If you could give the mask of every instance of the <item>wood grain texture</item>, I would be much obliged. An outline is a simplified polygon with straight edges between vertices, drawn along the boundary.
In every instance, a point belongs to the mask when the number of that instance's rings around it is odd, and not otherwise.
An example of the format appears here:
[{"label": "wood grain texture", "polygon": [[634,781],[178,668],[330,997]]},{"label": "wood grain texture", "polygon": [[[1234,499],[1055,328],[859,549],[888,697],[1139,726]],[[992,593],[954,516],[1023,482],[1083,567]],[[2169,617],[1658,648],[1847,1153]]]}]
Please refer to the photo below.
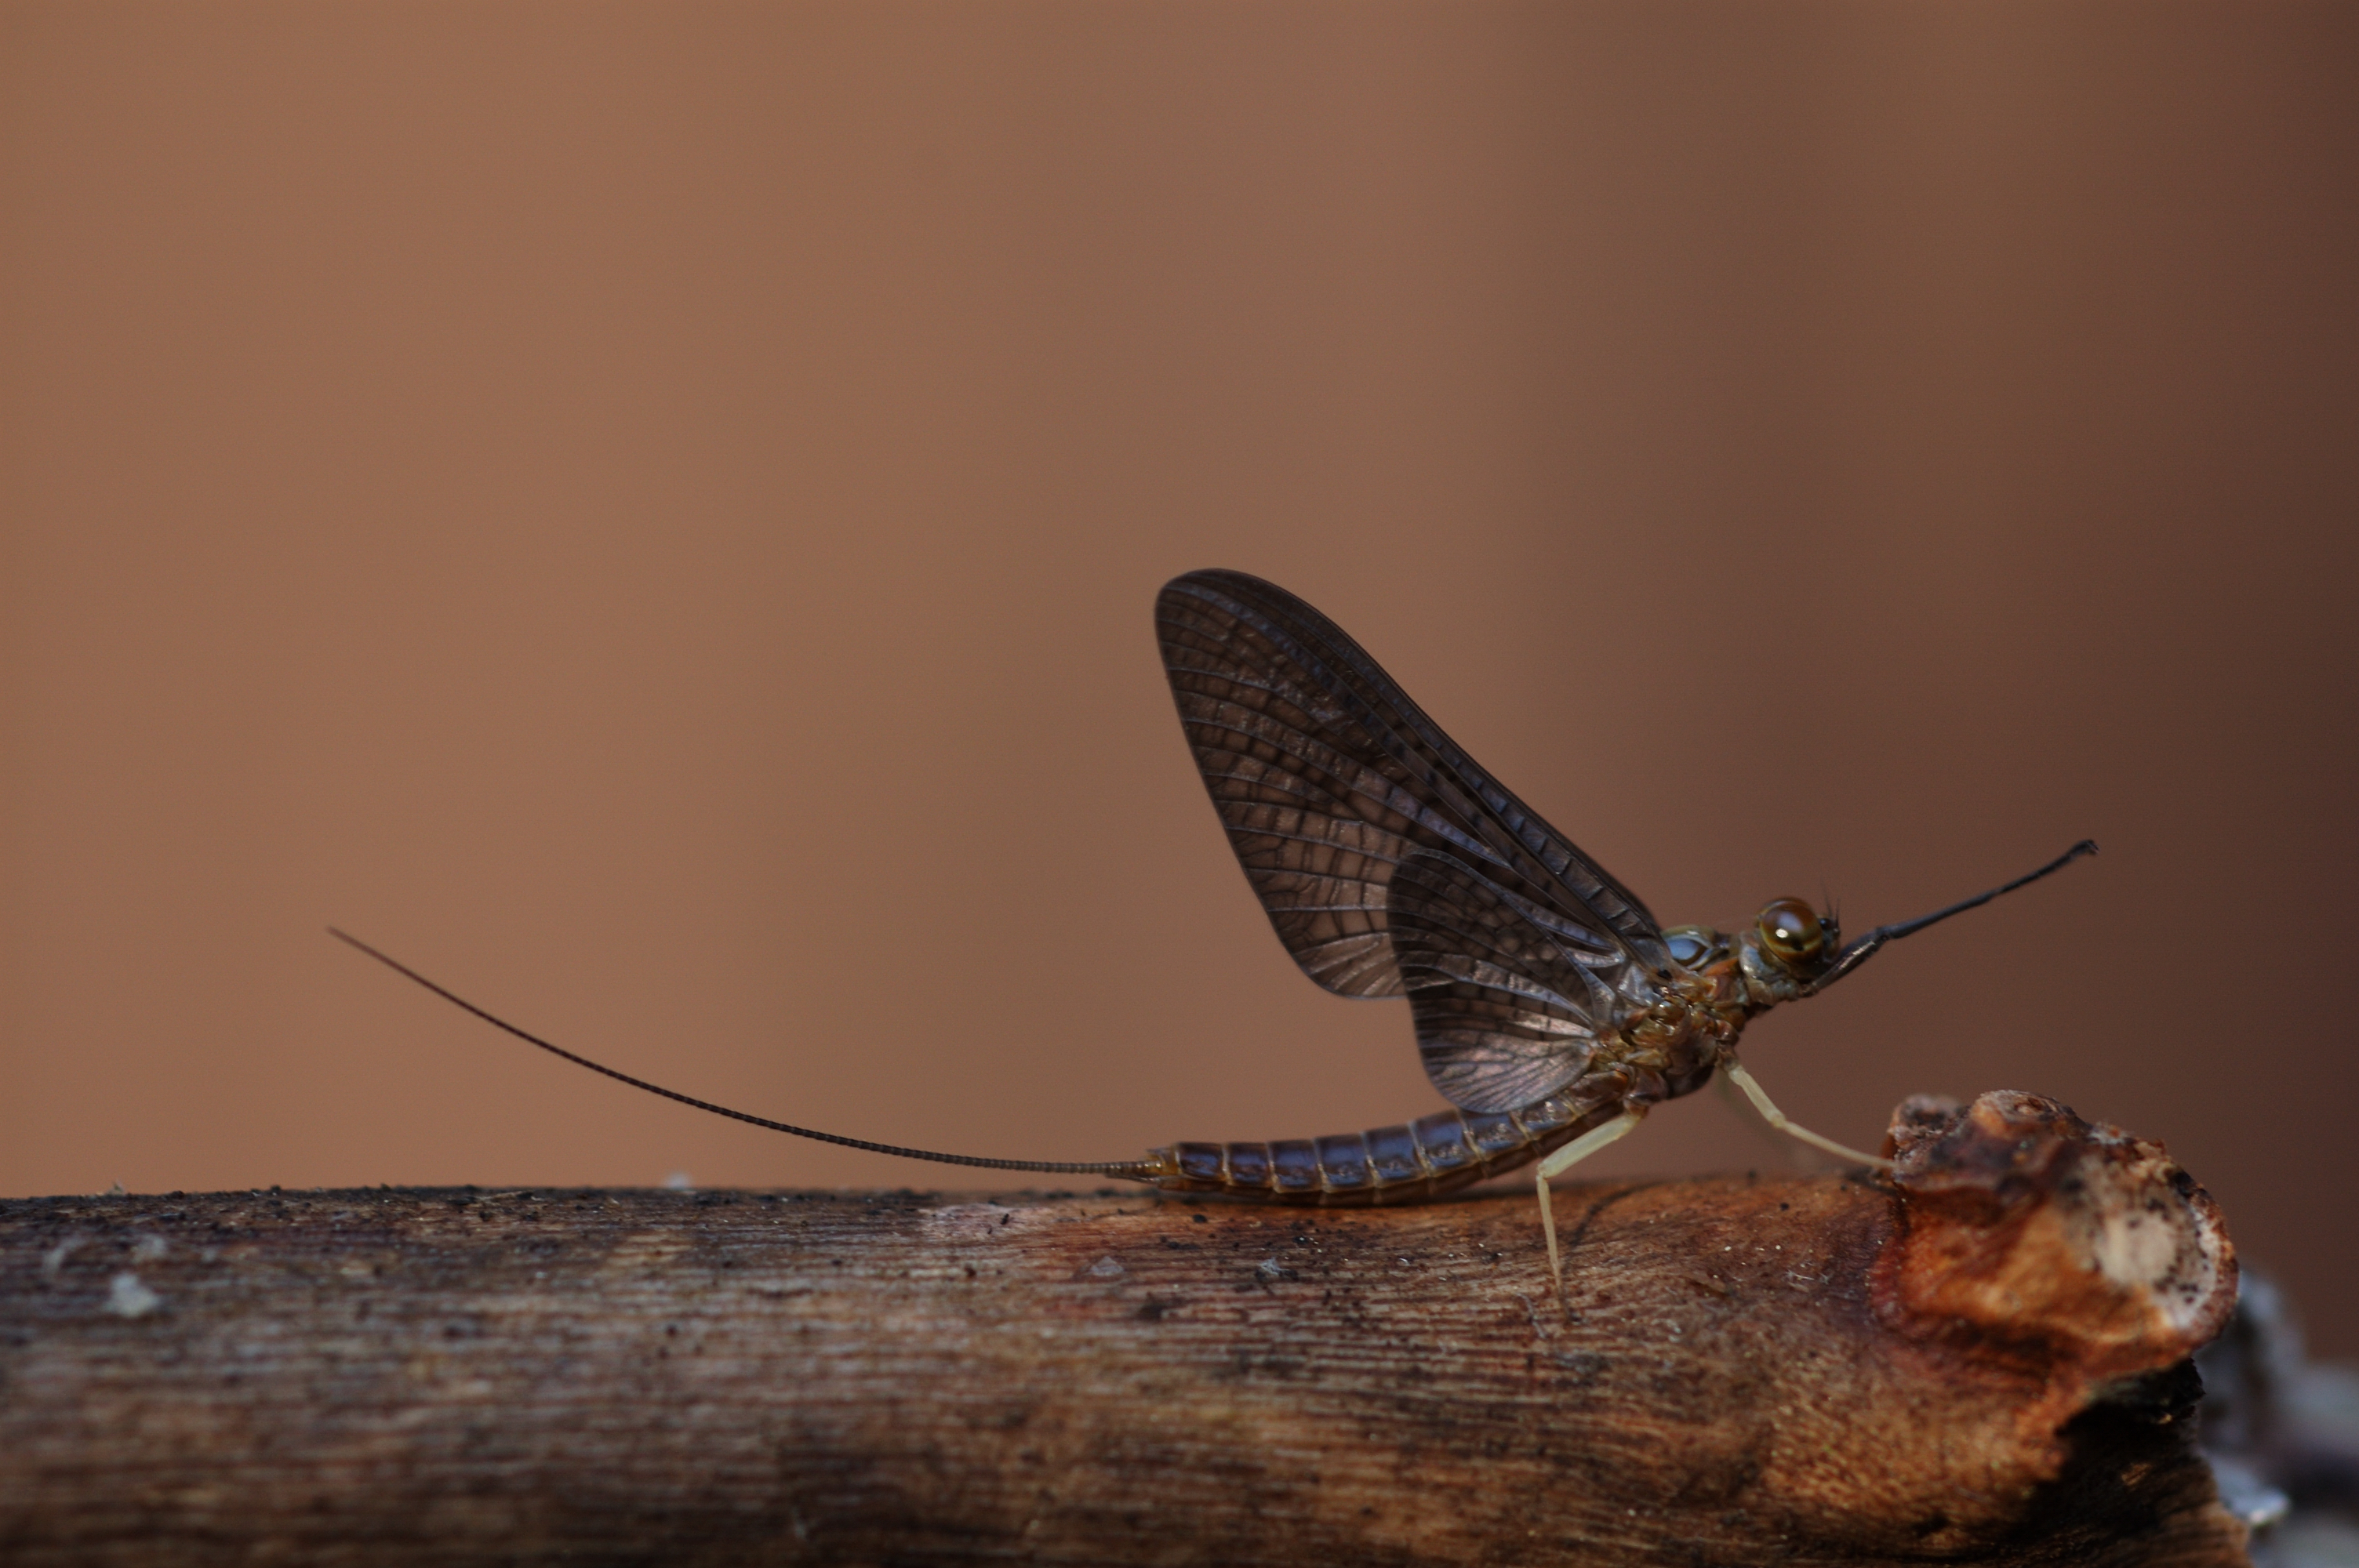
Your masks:
[{"label": "wood grain texture", "polygon": [[[1792,1563],[2233,1564],[2246,1558],[2189,1437],[2190,1349],[2219,1327],[2210,1300],[2139,1319],[2130,1297],[2187,1271],[2185,1257],[2118,1292],[2038,1264],[2036,1249],[2077,1234],[2063,1206],[2095,1190],[2103,1218],[2138,1211],[2181,1240],[2201,1191],[2018,1105],[1977,1130],[1973,1116],[1921,1108],[1897,1186],[1849,1177],[1597,1184],[1560,1194],[1571,1291],[1554,1302],[1527,1195],[1370,1210],[1290,1210],[1114,1195],[968,1199],[914,1194],[395,1190],[35,1199],[0,1203],[0,1555],[11,1563]],[[2005,1281],[1995,1325],[1971,1280]],[[2016,1152],[1980,1181],[1973,1160],[2003,1143]]]}]

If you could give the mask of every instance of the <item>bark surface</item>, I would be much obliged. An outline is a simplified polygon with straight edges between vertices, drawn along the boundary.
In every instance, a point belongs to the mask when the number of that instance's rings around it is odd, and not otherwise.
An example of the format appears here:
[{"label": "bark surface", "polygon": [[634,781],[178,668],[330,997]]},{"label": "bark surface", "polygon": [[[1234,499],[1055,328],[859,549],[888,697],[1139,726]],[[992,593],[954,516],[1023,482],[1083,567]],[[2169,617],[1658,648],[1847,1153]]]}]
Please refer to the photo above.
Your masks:
[{"label": "bark surface", "polygon": [[1793,1563],[2236,1564],[2247,1559],[2190,1439],[2191,1351],[2225,1321],[2234,1265],[2207,1199],[2158,1150],[2027,1097],[1987,1096],[1970,1109],[1912,1102],[1895,1123],[1897,1176],[1589,1184],[1559,1195],[1570,1290],[1554,1297],[1527,1194],[1375,1210],[1284,1209],[1120,1194],[980,1199],[904,1194],[398,1190],[38,1199],[0,1203],[0,1557],[12,1563]]}]

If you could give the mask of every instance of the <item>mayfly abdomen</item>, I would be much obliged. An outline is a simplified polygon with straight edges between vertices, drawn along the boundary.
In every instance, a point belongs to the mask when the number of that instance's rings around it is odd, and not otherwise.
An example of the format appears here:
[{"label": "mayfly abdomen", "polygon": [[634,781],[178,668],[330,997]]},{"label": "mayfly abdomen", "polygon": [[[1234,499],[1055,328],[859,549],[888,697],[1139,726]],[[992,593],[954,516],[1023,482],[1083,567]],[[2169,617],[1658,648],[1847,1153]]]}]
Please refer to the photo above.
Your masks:
[{"label": "mayfly abdomen", "polygon": [[1148,1180],[1165,1191],[1219,1192],[1265,1201],[1332,1206],[1413,1200],[1462,1187],[1527,1163],[1614,1114],[1620,1108],[1560,1094],[1513,1111],[1492,1113],[1444,1110],[1408,1123],[1316,1139],[1255,1142],[1185,1142],[1150,1152]]}]

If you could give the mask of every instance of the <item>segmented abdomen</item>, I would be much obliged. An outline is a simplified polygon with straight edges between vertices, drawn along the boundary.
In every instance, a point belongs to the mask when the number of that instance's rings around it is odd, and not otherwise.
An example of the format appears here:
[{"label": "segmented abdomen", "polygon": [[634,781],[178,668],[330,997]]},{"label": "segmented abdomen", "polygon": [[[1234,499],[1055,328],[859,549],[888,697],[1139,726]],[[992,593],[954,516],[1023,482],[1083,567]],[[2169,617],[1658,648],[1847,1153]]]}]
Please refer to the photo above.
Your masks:
[{"label": "segmented abdomen", "polygon": [[1412,1122],[1331,1137],[1258,1143],[1184,1142],[1152,1152],[1139,1177],[1167,1191],[1218,1192],[1276,1202],[1332,1205],[1411,1201],[1449,1191],[1521,1166],[1619,1113],[1620,1103],[1560,1094],[1510,1112],[1486,1114],[1451,1109]]}]

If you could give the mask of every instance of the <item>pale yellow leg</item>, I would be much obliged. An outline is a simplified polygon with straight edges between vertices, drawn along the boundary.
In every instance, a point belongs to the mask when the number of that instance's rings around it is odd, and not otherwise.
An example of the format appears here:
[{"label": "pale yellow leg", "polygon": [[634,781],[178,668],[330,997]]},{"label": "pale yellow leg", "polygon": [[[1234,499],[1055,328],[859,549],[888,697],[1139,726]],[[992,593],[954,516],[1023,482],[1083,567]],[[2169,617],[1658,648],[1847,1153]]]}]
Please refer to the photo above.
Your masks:
[{"label": "pale yellow leg", "polygon": [[1625,1135],[1637,1126],[1646,1114],[1643,1108],[1635,1107],[1625,1109],[1619,1117],[1582,1134],[1542,1160],[1536,1169],[1536,1184],[1551,1271],[1560,1297],[1564,1290],[1549,1180]]},{"label": "pale yellow leg", "polygon": [[1724,1073],[1716,1073],[1712,1079],[1712,1089],[1732,1113],[1761,1141],[1765,1148],[1774,1150],[1780,1160],[1788,1166],[1799,1166],[1808,1158],[1759,1118],[1754,1108]]},{"label": "pale yellow leg", "polygon": [[1784,1115],[1748,1072],[1737,1061],[1723,1058],[1719,1070],[1744,1093],[1766,1121],[1773,1128],[1804,1142],[1842,1158],[1875,1168],[1888,1170],[1893,1167],[1893,1161],[1849,1148],[1798,1125]]}]

